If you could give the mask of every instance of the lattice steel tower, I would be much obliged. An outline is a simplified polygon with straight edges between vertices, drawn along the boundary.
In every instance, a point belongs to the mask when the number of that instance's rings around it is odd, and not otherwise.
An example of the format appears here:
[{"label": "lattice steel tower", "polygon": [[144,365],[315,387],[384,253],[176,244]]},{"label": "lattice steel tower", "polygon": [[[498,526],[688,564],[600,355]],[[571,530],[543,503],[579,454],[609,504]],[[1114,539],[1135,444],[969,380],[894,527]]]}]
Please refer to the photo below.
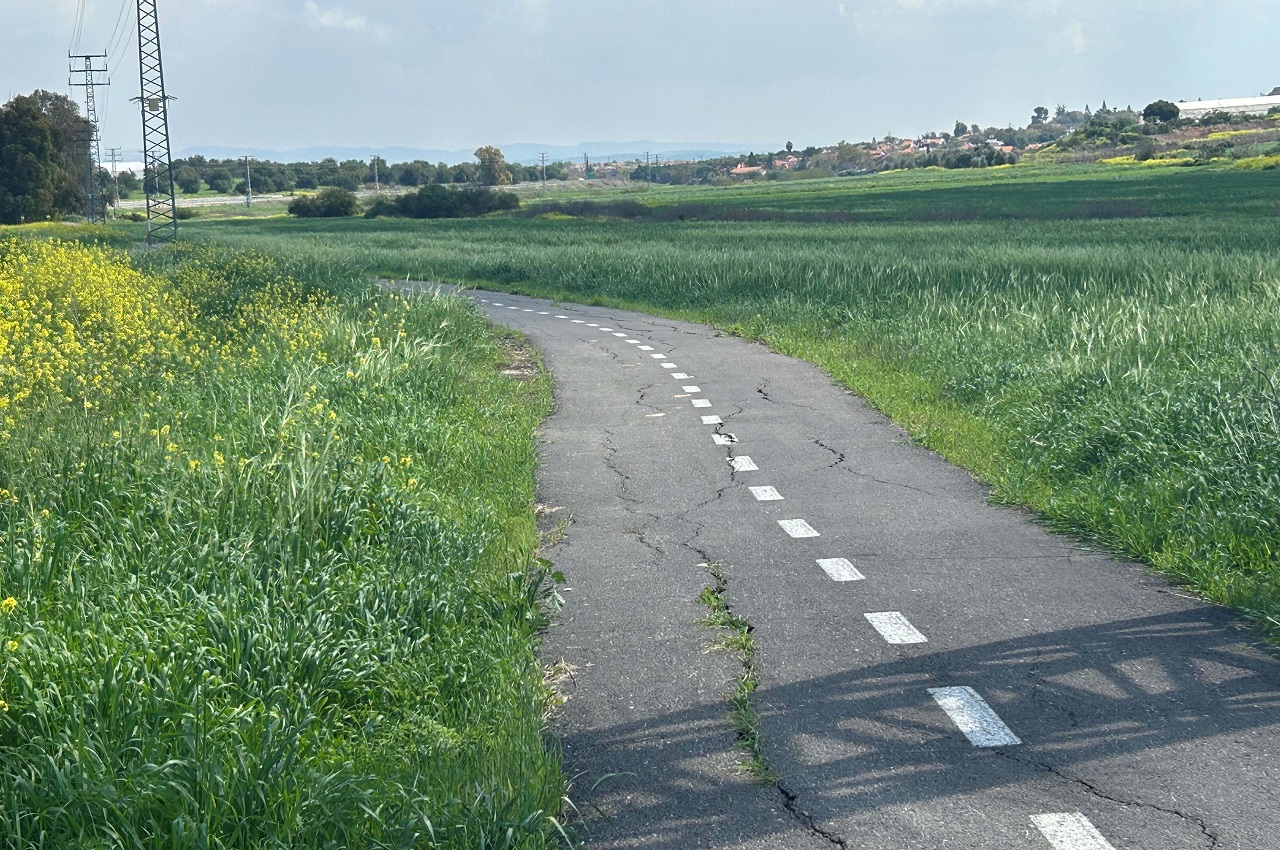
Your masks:
[{"label": "lattice steel tower", "polygon": [[[89,223],[105,222],[105,207],[101,197],[99,178],[101,167],[100,136],[96,105],[95,88],[100,85],[110,85],[109,81],[100,81],[98,75],[107,73],[105,65],[108,56],[104,54],[69,54],[70,66],[68,71],[72,74],[83,74],[83,81],[77,82],[73,79],[68,82],[71,86],[85,88],[86,117],[88,124],[88,137],[86,141],[85,173],[86,219]],[[77,67],[77,60],[83,60],[83,67]],[[95,60],[102,60],[101,68]]]},{"label": "lattice steel tower", "polygon": [[165,93],[156,0],[137,0],[141,88],[140,103],[142,109],[143,129],[144,181],[147,204],[147,242],[168,241],[177,238],[176,199],[172,172],[167,109],[169,99]]}]

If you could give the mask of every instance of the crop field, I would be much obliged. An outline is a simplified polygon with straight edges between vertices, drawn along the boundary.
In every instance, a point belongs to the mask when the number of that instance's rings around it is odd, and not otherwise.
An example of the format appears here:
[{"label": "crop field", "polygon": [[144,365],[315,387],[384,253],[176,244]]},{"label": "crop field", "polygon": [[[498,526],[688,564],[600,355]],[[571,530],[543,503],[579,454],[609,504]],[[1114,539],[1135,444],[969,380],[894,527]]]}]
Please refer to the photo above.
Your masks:
[{"label": "crop field", "polygon": [[575,218],[559,215],[442,222],[285,220],[201,223],[188,231],[276,252],[308,245],[315,262],[349,264],[387,276],[449,280],[588,303],[612,304],[705,321],[812,361],[889,414],[916,438],[992,483],[994,499],[1032,506],[1052,524],[1146,562],[1273,630],[1280,629],[1280,259],[1274,249],[1280,234],[1280,172],[1096,166],[1082,170],[1017,168],[953,175],[934,172],[720,189],[595,193],[596,200],[634,199],[740,210],[874,210],[866,221],[723,221]]},{"label": "crop field", "polygon": [[550,408],[549,388],[535,361],[523,358],[525,381],[503,376],[516,342],[499,340],[462,300],[376,293],[347,265],[192,243],[132,256],[96,242],[128,242],[120,232],[82,229],[80,241],[59,241],[38,227],[0,245],[0,848],[199,848],[544,847],[557,844],[564,786],[557,753],[542,737],[549,695],[535,651],[547,601],[533,518],[533,429]]}]

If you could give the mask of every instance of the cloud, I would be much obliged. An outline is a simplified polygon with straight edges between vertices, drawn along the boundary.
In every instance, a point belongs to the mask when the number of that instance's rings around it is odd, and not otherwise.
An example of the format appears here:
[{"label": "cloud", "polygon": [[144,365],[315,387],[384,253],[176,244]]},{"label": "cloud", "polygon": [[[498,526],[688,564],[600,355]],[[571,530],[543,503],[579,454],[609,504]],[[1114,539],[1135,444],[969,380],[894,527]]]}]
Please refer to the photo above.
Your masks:
[{"label": "cloud", "polygon": [[367,20],[362,16],[350,14],[338,9],[321,10],[317,4],[309,0],[303,5],[313,24],[322,28],[344,30],[364,30],[367,26]]}]

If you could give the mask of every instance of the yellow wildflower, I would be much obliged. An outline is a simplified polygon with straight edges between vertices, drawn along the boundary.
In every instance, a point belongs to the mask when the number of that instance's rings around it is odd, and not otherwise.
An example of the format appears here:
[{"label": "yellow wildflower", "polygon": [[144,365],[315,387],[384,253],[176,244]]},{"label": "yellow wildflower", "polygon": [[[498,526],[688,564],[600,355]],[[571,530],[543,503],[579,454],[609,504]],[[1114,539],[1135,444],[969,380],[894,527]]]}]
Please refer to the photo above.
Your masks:
[{"label": "yellow wildflower", "polygon": [[9,711],[9,707],[8,703],[3,700],[0,700],[0,712],[6,713]]},{"label": "yellow wildflower", "polygon": [[15,597],[10,596],[1,601],[0,602],[0,612],[7,614],[13,613],[18,608],[18,602]]},{"label": "yellow wildflower", "polygon": [[189,470],[194,471],[200,467],[201,463],[198,459],[193,458],[189,460]]},{"label": "yellow wildflower", "polygon": [[12,652],[16,651],[19,647],[18,641],[14,640],[9,640],[6,645],[8,650]]}]

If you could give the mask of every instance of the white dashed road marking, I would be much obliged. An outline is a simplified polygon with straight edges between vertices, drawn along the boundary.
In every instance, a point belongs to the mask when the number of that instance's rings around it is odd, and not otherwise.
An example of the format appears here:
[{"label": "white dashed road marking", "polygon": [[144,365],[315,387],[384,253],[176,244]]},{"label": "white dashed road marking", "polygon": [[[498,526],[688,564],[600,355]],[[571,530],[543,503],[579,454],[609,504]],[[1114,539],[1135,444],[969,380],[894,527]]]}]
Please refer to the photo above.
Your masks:
[{"label": "white dashed road marking", "polygon": [[700,417],[703,425],[719,425],[723,424],[723,420],[717,415],[709,415]]},{"label": "white dashed road marking", "polygon": [[687,386],[683,386],[682,390],[687,393],[697,393],[701,392],[700,387],[691,385]]},{"label": "white dashed road marking", "polygon": [[589,323],[588,322],[587,327],[596,328],[600,327],[599,326],[598,324],[593,323]]},{"label": "white dashed road marking", "polygon": [[645,351],[654,351],[654,347],[646,345],[641,345],[638,350]]},{"label": "white dashed road marking", "polygon": [[539,310],[538,315],[549,315],[549,312],[545,311],[540,311]]},{"label": "white dashed road marking", "polygon": [[526,308],[522,311],[530,313],[535,312],[531,309]]},{"label": "white dashed road marking", "polygon": [[615,332],[612,334],[616,337],[625,337],[626,335],[625,333],[619,332]]},{"label": "white dashed road marking", "polygon": [[624,340],[629,344],[633,344],[638,345],[642,342],[641,341],[636,339],[626,339],[628,340]]},{"label": "white dashed road marking", "polygon": [[603,327],[599,329],[603,332],[612,332],[613,330],[614,329],[608,328],[603,328]]},{"label": "white dashed road marking", "polygon": [[817,537],[821,535],[812,526],[802,519],[795,519],[791,520],[779,520],[778,523],[788,535],[794,538],[806,538]]},{"label": "white dashed road marking", "polygon": [[585,320],[572,320],[572,323],[583,324],[585,323]]},{"label": "white dashed road marking", "polygon": [[676,364],[672,363],[662,363],[661,366],[665,369],[675,369],[677,368]]},{"label": "white dashed road marking", "polygon": [[499,307],[504,306],[502,303],[498,302],[491,302],[492,306]]},{"label": "white dashed road marking", "polygon": [[833,558],[831,559],[819,559],[815,562],[822,568],[833,581],[841,582],[858,581],[864,580],[865,576],[859,571],[854,566],[847,558]]},{"label": "white dashed road marking", "polygon": [[1053,813],[1032,816],[1031,821],[1056,850],[1114,850],[1113,846],[1107,841],[1086,816],[1080,813]]},{"label": "white dashed road marking", "polygon": [[740,472],[757,471],[759,468],[750,457],[745,455],[731,458],[728,460],[735,472]]},{"label": "white dashed road marking", "polygon": [[692,402],[693,407],[698,408],[708,408],[712,406],[711,400],[705,399],[693,399]]},{"label": "white dashed road marking", "polygon": [[676,372],[671,374],[673,378],[679,380],[688,380],[694,376],[681,372]]},{"label": "white dashed road marking", "polygon": [[900,645],[923,643],[927,643],[927,638],[920,632],[899,612],[865,613],[866,618],[889,644]]},{"label": "white dashed road marking", "polygon": [[777,489],[771,486],[751,486],[750,490],[757,501],[780,501],[784,499]]},{"label": "white dashed road marking", "polygon": [[650,355],[652,359],[665,359],[666,355],[662,354],[655,353]]},{"label": "white dashed road marking", "polygon": [[930,694],[972,744],[977,747],[993,747],[1019,745],[1023,742],[1017,737],[978,693],[969,687],[928,688]]},{"label": "white dashed road marking", "polygon": [[562,315],[556,315],[555,318],[560,319],[568,319],[568,316]]},{"label": "white dashed road marking", "polygon": [[716,445],[725,446],[736,444],[738,441],[735,435],[731,434],[713,434],[712,437],[713,441]]}]

